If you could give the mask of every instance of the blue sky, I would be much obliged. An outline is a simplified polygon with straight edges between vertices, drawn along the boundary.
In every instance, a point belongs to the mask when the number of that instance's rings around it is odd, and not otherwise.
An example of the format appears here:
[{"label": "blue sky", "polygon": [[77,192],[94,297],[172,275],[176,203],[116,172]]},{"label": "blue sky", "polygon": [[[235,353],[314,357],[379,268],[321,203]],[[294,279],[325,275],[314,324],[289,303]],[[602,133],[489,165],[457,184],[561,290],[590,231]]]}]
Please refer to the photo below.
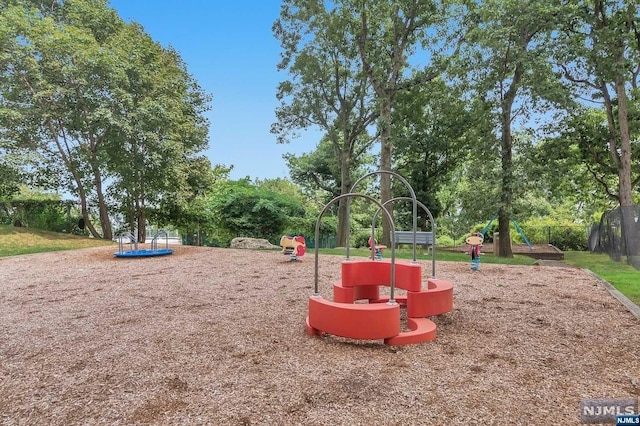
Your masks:
[{"label": "blue sky", "polygon": [[286,152],[298,154],[314,150],[319,138],[318,132],[310,132],[288,144],[277,144],[275,136],[268,131],[275,120],[275,109],[278,105],[275,95],[277,84],[288,77],[285,71],[277,71],[276,66],[280,57],[280,44],[273,36],[271,27],[280,12],[280,0],[255,0],[247,2],[218,0],[110,0],[110,4],[126,22],[135,21],[142,25],[151,37],[165,47],[170,45],[180,53],[190,73],[207,92],[213,95],[212,110],[206,113],[210,121],[209,148],[206,153],[213,164],[235,165],[230,177],[235,180],[247,176],[260,179],[286,177],[288,170],[282,156]]}]

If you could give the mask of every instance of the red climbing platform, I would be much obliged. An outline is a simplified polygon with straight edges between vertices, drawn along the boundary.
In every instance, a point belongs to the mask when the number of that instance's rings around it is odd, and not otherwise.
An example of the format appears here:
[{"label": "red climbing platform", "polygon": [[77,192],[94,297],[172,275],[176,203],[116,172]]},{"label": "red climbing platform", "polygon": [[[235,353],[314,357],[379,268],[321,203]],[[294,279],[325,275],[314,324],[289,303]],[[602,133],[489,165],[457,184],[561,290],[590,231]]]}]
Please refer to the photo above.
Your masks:
[{"label": "red climbing platform", "polygon": [[[315,295],[309,296],[309,312],[306,322],[307,333],[311,335],[329,334],[354,339],[372,340],[383,339],[387,345],[405,345],[433,341],[436,337],[436,324],[426,317],[439,315],[449,312],[453,309],[453,284],[440,279],[429,279],[423,287],[421,265],[414,263],[395,262],[395,289],[406,289],[406,297],[398,297],[391,303],[388,297],[380,297],[380,286],[391,286],[391,262],[387,260],[347,260],[342,263],[341,281],[333,285],[333,301]],[[407,326],[408,331],[401,331],[400,306],[406,307]],[[368,303],[354,303],[357,301],[368,301]]]}]

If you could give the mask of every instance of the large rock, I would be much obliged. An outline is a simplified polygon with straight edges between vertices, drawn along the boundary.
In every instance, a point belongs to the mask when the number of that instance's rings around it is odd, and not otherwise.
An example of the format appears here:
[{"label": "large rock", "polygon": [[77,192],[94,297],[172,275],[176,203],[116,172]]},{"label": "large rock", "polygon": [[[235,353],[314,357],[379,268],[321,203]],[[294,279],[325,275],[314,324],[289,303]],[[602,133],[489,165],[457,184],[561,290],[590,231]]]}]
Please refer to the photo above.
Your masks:
[{"label": "large rock", "polygon": [[251,238],[243,237],[238,237],[231,240],[230,248],[243,249],[279,249],[282,247],[271,244],[268,240],[264,239]]}]

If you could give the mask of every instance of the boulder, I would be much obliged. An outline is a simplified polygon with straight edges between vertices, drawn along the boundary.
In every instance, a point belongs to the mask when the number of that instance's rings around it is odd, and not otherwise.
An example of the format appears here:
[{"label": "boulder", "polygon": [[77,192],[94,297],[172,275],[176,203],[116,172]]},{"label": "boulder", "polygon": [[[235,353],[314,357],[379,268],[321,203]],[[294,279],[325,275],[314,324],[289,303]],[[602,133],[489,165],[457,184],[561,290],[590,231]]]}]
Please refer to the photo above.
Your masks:
[{"label": "boulder", "polygon": [[271,244],[268,240],[264,239],[251,238],[243,237],[238,237],[231,240],[230,248],[241,249],[279,249],[282,247],[275,245]]}]

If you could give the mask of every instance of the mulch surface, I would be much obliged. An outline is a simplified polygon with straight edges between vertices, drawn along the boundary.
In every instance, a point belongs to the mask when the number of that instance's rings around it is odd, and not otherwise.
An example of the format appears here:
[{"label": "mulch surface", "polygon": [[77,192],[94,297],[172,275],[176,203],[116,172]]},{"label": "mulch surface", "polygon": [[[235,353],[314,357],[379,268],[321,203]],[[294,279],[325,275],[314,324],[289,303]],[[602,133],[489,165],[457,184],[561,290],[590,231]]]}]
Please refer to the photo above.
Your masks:
[{"label": "mulch surface", "polygon": [[[314,284],[314,257],[308,254],[296,263],[277,252],[176,246],[174,255],[142,259],[115,259],[113,247],[0,258],[0,423],[8,425],[138,424],[287,425],[563,425],[580,424],[580,401],[587,398],[640,397],[640,322],[613,297],[598,279],[577,268],[481,264],[481,271],[470,271],[468,263],[437,262],[437,276],[454,284],[454,311],[434,318],[439,334],[434,342],[390,348],[379,341],[355,341],[334,336],[313,337],[306,334],[303,326]],[[330,299],[333,285],[340,277],[341,256],[319,256],[319,293]],[[420,261],[425,283],[431,272],[431,261]]]}]

